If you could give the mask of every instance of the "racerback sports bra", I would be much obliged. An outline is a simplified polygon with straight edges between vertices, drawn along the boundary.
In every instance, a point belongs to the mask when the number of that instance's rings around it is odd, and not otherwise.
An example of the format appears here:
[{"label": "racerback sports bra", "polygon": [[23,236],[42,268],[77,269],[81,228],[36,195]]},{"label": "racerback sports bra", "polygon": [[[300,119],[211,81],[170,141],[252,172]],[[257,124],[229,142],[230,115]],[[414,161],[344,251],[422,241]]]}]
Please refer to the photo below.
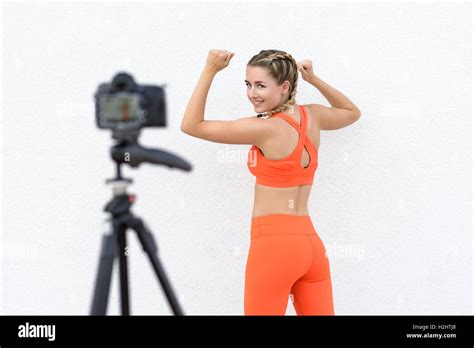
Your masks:
[{"label": "racerback sports bra", "polygon": [[[260,150],[256,145],[252,145],[247,157],[247,166],[249,170],[256,178],[256,183],[259,184],[272,187],[288,187],[308,184],[312,184],[315,172],[318,166],[318,151],[307,135],[307,116],[305,107],[300,104],[301,126],[289,115],[284,113],[275,113],[269,117],[279,117],[290,123],[299,132],[299,138],[297,146],[292,153],[283,159],[273,160],[265,158]],[[309,157],[309,163],[307,167],[302,167],[301,162],[303,151],[305,147]]]}]

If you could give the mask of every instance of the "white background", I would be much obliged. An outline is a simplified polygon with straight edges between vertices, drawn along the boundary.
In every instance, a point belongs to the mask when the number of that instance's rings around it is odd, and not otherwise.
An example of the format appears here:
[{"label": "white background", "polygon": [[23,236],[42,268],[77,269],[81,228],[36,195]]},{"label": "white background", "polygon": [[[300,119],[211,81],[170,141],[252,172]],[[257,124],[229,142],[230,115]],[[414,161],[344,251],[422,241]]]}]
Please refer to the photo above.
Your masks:
[{"label": "white background", "polygon": [[[211,143],[180,133],[181,118],[211,48],[225,49],[236,53],[228,68],[217,74],[207,100],[206,119],[230,120],[254,114],[245,94],[245,64],[262,49],[280,49],[291,53],[297,60],[312,59],[316,75],[348,96],[362,110],[362,118],[349,128],[321,133],[319,165],[309,203],[310,215],[330,255],[336,315],[383,314],[473,314],[472,287],[471,162],[472,26],[471,3],[239,3],[154,3],[108,3],[11,3],[2,5],[2,217],[0,314],[89,314],[105,216],[102,208],[111,197],[111,189],[103,181],[115,173],[108,151],[113,142],[109,132],[95,127],[93,95],[99,83],[108,82],[118,71],[128,71],[141,84],[167,84],[168,128],[143,130],[140,141],[143,145],[166,149],[191,161],[195,169],[189,173],[146,164],[136,169],[124,168],[124,174],[135,181],[128,191],[138,195],[133,211],[147,222],[159,245],[159,256],[186,315],[243,315],[244,268],[248,251],[254,180],[244,164],[249,146]],[[155,276],[135,237],[130,233],[131,314],[171,314]],[[315,88],[299,79],[297,104],[328,103]],[[108,314],[120,314],[117,269],[114,273]],[[290,301],[286,314],[295,315]]]}]

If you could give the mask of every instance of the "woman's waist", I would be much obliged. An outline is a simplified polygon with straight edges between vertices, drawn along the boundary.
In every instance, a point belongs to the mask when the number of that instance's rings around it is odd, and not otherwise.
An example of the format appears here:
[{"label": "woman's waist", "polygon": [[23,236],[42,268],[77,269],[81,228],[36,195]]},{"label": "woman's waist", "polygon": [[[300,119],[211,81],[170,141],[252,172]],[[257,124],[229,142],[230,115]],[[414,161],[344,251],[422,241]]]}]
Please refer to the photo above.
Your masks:
[{"label": "woman's waist", "polygon": [[308,207],[307,202],[303,202],[289,198],[273,199],[268,198],[266,199],[260,199],[257,198],[254,200],[254,204],[252,212],[252,218],[265,215],[277,214],[296,215],[309,215]]},{"label": "woman's waist", "polygon": [[254,206],[254,209],[253,209],[251,218],[253,219],[258,218],[263,216],[276,215],[284,215],[301,216],[305,216],[309,217],[309,212],[306,206],[302,209],[293,209],[295,208],[281,209],[261,208]]},{"label": "woman's waist", "polygon": [[252,217],[258,215],[265,215],[282,213],[284,214],[309,215],[307,205],[309,197],[309,191],[305,188],[290,188],[278,189],[257,185],[255,191]]}]

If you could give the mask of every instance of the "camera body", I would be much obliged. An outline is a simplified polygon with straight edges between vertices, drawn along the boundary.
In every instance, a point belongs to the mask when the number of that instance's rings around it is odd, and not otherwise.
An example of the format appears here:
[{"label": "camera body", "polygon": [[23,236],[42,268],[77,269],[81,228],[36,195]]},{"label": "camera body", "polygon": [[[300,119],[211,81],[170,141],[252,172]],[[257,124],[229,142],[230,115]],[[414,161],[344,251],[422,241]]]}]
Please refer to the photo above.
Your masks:
[{"label": "camera body", "polygon": [[105,129],[110,129],[121,132],[136,131],[144,127],[167,127],[165,93],[164,88],[160,86],[146,85],[138,85],[130,74],[124,72],[120,72],[114,76],[111,83],[101,83],[94,95],[95,105],[96,124],[98,128]]}]

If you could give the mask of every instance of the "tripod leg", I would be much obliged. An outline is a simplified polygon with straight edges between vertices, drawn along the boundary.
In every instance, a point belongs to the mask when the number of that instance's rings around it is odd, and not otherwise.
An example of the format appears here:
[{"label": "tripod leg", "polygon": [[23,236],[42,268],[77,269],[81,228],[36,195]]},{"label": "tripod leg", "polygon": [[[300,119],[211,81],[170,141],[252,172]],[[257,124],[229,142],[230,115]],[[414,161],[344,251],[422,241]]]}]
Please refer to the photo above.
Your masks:
[{"label": "tripod leg", "polygon": [[129,315],[130,308],[129,303],[128,275],[127,258],[128,253],[126,247],[126,227],[121,225],[117,228],[118,232],[117,238],[119,257],[119,265],[120,283],[121,301],[121,305],[122,315]]},{"label": "tripod leg", "polygon": [[90,315],[105,315],[107,308],[108,298],[115,254],[115,231],[108,234],[104,234],[102,241],[102,246],[94,292],[92,305]]},{"label": "tripod leg", "polygon": [[134,223],[132,227],[137,233],[139,239],[142,245],[143,249],[147,254],[151,262],[155,272],[158,277],[162,287],[164,291],[168,301],[175,315],[183,315],[182,311],[165,273],[163,268],[158,258],[157,253],[157,248],[152,233],[148,231],[148,230],[140,219],[136,218]]}]

